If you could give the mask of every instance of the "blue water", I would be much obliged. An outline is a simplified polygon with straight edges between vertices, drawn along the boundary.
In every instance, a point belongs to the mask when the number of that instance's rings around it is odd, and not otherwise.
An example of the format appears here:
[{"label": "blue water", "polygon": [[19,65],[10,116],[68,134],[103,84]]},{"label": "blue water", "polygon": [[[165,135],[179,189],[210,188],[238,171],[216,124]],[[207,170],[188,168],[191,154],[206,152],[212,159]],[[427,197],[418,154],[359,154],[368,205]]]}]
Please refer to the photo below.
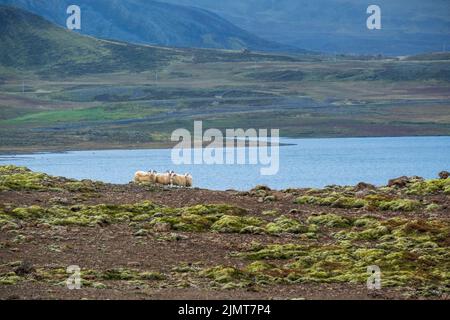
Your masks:
[{"label": "blue water", "polygon": [[135,171],[152,169],[162,172],[170,169],[182,173],[189,172],[194,176],[194,187],[222,190],[230,189],[247,190],[258,184],[266,184],[272,188],[281,189],[292,187],[321,187],[332,184],[353,185],[361,181],[381,185],[386,184],[388,179],[404,175],[417,175],[432,179],[442,170],[450,171],[450,137],[394,137],[392,138],[350,138],[328,139],[281,139],[281,142],[289,143],[294,145],[280,147],[280,165],[278,174],[271,176],[261,176],[260,171],[261,165],[173,165],[171,159],[171,150],[127,150],[81,151],[61,153],[49,153],[12,156],[0,156],[0,165],[11,164],[26,166],[35,171],[79,179],[91,179],[114,183],[128,183],[132,178]]}]

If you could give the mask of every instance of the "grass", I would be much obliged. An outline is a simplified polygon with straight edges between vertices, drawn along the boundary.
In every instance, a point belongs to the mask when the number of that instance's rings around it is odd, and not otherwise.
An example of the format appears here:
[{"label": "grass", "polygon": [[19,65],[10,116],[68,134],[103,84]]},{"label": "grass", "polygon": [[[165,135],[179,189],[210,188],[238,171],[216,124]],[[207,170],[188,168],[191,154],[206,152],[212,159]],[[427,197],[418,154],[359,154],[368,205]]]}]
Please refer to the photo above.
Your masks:
[{"label": "grass", "polygon": [[114,105],[89,108],[49,111],[34,113],[16,118],[0,121],[0,124],[7,125],[40,124],[50,124],[85,121],[102,121],[128,119],[137,119],[156,114],[161,110],[154,108],[147,108],[147,107],[135,104],[119,104]]}]

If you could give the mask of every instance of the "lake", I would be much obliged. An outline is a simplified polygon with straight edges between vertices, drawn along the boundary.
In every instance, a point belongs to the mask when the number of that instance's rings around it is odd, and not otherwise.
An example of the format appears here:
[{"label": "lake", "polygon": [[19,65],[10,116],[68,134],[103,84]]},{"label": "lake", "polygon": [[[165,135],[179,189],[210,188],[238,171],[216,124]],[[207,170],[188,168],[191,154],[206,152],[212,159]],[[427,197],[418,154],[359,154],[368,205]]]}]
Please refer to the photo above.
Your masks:
[{"label": "lake", "polygon": [[162,172],[170,170],[181,173],[189,172],[194,176],[194,187],[222,190],[230,189],[247,190],[258,184],[264,184],[276,189],[283,189],[291,187],[322,187],[333,184],[346,185],[354,185],[362,181],[378,185],[385,185],[388,179],[404,175],[417,175],[427,178],[434,178],[442,170],[450,171],[450,137],[389,137],[385,138],[343,138],[321,139],[279,139],[283,143],[293,144],[280,147],[280,165],[278,174],[271,176],[260,176],[260,165],[173,165],[171,161],[171,149],[79,151],[60,153],[46,153],[12,156],[0,156],[0,165],[11,164],[28,167],[33,170],[59,176],[81,179],[90,179],[113,183],[128,183],[133,177],[135,171],[152,169]]}]

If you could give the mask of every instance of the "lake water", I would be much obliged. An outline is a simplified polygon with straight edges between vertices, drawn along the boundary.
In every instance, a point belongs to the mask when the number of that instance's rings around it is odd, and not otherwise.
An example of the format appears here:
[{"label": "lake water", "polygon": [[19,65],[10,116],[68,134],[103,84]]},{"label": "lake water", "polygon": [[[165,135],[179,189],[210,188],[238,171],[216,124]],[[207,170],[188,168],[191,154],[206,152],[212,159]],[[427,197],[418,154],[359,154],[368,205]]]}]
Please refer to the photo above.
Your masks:
[{"label": "lake water", "polygon": [[327,139],[281,139],[281,142],[294,144],[280,147],[280,165],[278,174],[273,176],[261,176],[259,165],[184,165],[176,166],[171,163],[171,149],[157,150],[127,150],[81,151],[61,153],[48,153],[13,156],[0,156],[0,165],[11,164],[26,166],[35,171],[43,172],[53,175],[82,179],[90,179],[113,183],[128,183],[133,177],[135,171],[152,169],[162,172],[170,169],[180,173],[189,172],[194,176],[194,187],[222,190],[230,189],[247,190],[258,184],[264,184],[276,189],[282,189],[292,187],[321,187],[332,184],[347,185],[354,185],[361,181],[381,185],[386,184],[388,179],[404,175],[417,175],[432,179],[442,170],[450,171],[450,137],[394,137],[392,138],[349,138]]}]

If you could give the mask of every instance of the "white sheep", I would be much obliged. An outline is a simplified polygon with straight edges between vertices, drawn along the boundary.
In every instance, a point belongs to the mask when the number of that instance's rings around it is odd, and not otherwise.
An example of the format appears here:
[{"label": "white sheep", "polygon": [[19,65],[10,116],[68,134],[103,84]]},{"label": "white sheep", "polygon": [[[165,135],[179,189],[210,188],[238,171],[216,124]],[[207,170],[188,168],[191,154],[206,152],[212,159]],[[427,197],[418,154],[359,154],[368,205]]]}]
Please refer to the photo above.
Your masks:
[{"label": "white sheep", "polygon": [[156,179],[156,172],[154,171],[145,172],[143,171],[137,171],[134,176],[134,181],[137,183],[155,183]]},{"label": "white sheep", "polygon": [[186,182],[186,187],[192,187],[193,185],[193,178],[191,174],[187,173],[185,174]]},{"label": "white sheep", "polygon": [[172,173],[172,181],[173,185],[183,187],[191,187],[192,185],[192,176],[189,174],[181,175],[174,173]]},{"label": "white sheep", "polygon": [[156,173],[156,183],[164,185],[171,185],[172,183],[172,172],[167,172],[165,173]]}]

